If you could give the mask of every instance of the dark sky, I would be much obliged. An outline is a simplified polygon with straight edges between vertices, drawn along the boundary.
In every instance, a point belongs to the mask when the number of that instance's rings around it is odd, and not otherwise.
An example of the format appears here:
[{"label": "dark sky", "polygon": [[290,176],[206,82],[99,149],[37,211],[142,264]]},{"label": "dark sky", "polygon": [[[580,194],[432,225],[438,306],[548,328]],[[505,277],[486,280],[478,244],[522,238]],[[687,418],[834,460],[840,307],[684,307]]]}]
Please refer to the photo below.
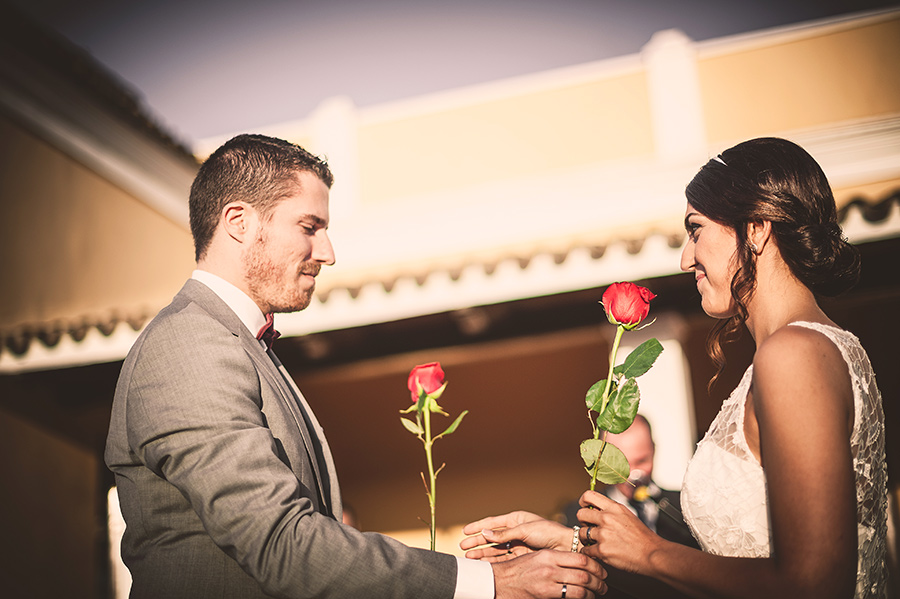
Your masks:
[{"label": "dark sky", "polygon": [[359,107],[407,97],[638,52],[655,31],[677,27],[697,41],[878,8],[900,6],[896,0],[327,0],[323,1],[253,0],[8,0],[84,48],[140,94],[153,118],[188,145],[199,139],[306,117],[324,98],[347,94]]}]

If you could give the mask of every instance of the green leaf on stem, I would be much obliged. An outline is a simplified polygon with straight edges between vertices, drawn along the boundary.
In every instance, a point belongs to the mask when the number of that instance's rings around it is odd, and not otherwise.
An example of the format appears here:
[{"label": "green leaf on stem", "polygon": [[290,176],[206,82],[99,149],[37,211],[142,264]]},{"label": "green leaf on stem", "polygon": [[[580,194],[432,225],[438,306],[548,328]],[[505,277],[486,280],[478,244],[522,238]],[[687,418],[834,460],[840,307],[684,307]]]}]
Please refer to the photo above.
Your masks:
[{"label": "green leaf on stem", "polygon": [[412,421],[409,419],[401,417],[401,421],[404,427],[409,431],[418,436],[423,435],[424,431],[417,423]]},{"label": "green leaf on stem", "polygon": [[[585,401],[588,409],[594,411],[599,412],[601,407],[604,391],[608,380],[604,379],[593,384],[586,394]],[[617,390],[617,386],[616,381],[613,381],[610,393],[610,397],[614,396]]]},{"label": "green leaf on stem", "polygon": [[610,401],[604,411],[597,418],[597,426],[601,429],[617,435],[626,430],[632,423],[638,411],[640,399],[640,392],[635,378],[630,378],[623,383],[616,394]]},{"label": "green leaf on stem", "polygon": [[661,343],[656,338],[652,338],[640,344],[632,351],[621,365],[615,367],[613,371],[615,375],[620,375],[625,378],[635,378],[644,374],[652,367],[656,360],[663,350]]},{"label": "green leaf on stem", "polygon": [[610,443],[599,439],[589,439],[582,442],[581,447],[581,454],[588,474],[592,475],[599,456],[599,466],[597,470],[597,480],[607,484],[619,484],[627,481],[630,471],[630,467],[624,454],[617,447]]},{"label": "green leaf on stem", "polygon": [[457,428],[461,422],[463,418],[468,412],[468,410],[464,410],[456,419],[446,430],[436,437],[436,438],[445,436],[451,434],[456,431]]}]

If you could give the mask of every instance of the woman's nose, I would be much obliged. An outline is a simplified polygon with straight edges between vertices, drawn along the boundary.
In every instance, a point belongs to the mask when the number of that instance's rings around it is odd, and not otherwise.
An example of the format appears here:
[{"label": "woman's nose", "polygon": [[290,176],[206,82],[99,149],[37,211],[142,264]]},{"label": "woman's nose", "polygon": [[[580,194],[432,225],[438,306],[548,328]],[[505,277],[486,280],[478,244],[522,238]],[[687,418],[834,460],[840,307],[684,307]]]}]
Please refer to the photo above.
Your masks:
[{"label": "woman's nose", "polygon": [[692,270],[694,266],[694,245],[690,238],[688,238],[683,249],[681,257],[680,266],[681,270],[686,272]]}]

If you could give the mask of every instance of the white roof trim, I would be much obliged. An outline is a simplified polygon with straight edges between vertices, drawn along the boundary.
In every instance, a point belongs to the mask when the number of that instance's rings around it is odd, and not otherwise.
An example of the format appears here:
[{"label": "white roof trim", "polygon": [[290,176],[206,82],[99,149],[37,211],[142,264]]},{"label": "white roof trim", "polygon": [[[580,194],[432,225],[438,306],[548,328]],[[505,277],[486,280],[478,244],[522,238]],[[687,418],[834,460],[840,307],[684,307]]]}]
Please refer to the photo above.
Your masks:
[{"label": "white roof trim", "polygon": [[[636,254],[629,254],[623,241],[607,246],[602,258],[593,259],[588,248],[574,248],[560,264],[548,253],[535,254],[523,269],[516,258],[500,262],[491,274],[487,274],[483,265],[475,264],[465,267],[455,281],[447,271],[432,272],[420,286],[413,277],[400,278],[388,293],[379,281],[365,285],[354,299],[346,288],[331,291],[326,302],[316,300],[303,312],[279,315],[278,328],[285,336],[295,336],[387,322],[412,317],[603,286],[618,280],[633,280],[678,274],[681,248],[670,248],[664,235],[650,235]],[[92,327],[80,343],[65,334],[56,346],[48,347],[34,339],[24,355],[18,357],[5,348],[0,352],[0,374],[60,368],[122,360],[140,333],[121,322],[108,338]],[[859,207],[851,207],[844,222],[844,233],[855,243],[900,237],[900,204],[895,203],[889,217],[877,223],[869,223],[862,216]]]},{"label": "white roof trim", "polygon": [[[101,113],[95,107],[81,106],[73,112],[84,122],[76,124],[51,109],[8,86],[2,85],[0,89],[0,107],[15,117],[30,130],[55,147],[183,227],[188,228],[187,194],[195,171],[183,161],[175,159]],[[104,140],[94,137],[99,131],[104,136]],[[85,131],[93,132],[90,136]]]},{"label": "white roof trim", "polygon": [[76,341],[69,335],[63,335],[55,346],[49,347],[35,339],[30,344],[27,352],[21,356],[16,356],[4,347],[0,353],[0,374],[7,374],[39,370],[47,370],[116,361],[124,358],[139,334],[123,321],[118,325],[110,336],[105,336],[95,327],[89,328],[82,341]]}]

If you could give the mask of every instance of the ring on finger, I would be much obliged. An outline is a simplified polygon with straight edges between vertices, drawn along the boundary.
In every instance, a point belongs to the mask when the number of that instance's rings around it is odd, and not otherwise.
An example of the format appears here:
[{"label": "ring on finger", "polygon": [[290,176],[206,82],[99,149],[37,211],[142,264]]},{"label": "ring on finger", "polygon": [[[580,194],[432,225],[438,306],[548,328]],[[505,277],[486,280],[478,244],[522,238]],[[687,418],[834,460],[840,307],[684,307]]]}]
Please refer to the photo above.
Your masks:
[{"label": "ring on finger", "polygon": [[566,599],[567,591],[567,584],[563,584],[562,586],[562,590],[561,599]]},{"label": "ring on finger", "polygon": [[591,535],[592,530],[595,526],[588,526],[587,528],[586,526],[585,537],[585,541],[584,545],[586,546],[590,546],[596,543],[592,540]]}]

